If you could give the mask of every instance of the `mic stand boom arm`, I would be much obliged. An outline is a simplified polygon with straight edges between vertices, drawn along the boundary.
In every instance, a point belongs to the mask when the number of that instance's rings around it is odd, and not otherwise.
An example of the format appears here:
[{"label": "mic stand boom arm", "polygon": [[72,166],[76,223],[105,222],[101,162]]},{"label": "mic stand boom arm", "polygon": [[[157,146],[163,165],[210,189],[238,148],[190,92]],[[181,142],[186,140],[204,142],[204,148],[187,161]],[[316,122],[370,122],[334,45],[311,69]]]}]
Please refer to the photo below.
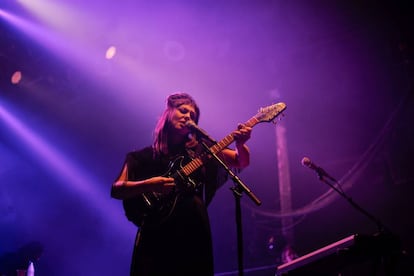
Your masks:
[{"label": "mic stand boom arm", "polygon": [[254,203],[259,206],[261,205],[261,202],[257,197],[242,181],[238,176],[234,174],[234,173],[217,155],[213,153],[207,145],[203,142],[201,143],[203,146],[213,158],[217,160],[230,176],[233,181],[236,185],[233,189],[237,189],[237,192],[240,193],[245,192]]},{"label": "mic stand boom arm", "polygon": [[325,173],[327,177],[324,177],[324,175],[318,172],[319,179],[328,185],[340,195],[344,198],[357,210],[367,217],[376,224],[379,232],[375,235],[379,241],[383,241],[377,249],[382,253],[380,261],[384,263],[385,275],[395,275],[396,267],[400,256],[404,255],[404,250],[402,250],[400,238],[389,230],[380,220],[363,208],[358,204],[351,199],[346,193],[336,186],[339,186],[339,182],[332,177]]},{"label": "mic stand boom arm", "polygon": [[240,199],[244,191],[252,201],[257,205],[261,205],[261,201],[254,194],[228,166],[214,153],[210,149],[204,142],[200,142],[206,150],[213,158],[217,160],[230,176],[235,184],[231,189],[235,198],[236,207],[236,223],[237,231],[238,265],[238,275],[241,276],[243,275],[243,238],[242,233],[241,212]]},{"label": "mic stand boom arm", "polygon": [[[325,183],[329,186],[341,196],[347,200],[354,208],[363,214],[371,220],[377,225],[379,232],[383,232],[385,230],[389,231],[381,221],[359,205],[350,197],[343,191],[336,186],[340,185],[338,181],[334,178],[330,176],[324,171],[319,171],[317,172],[318,174],[319,180]],[[324,176],[328,176],[328,179],[325,177]],[[330,179],[333,183],[329,182]]]}]

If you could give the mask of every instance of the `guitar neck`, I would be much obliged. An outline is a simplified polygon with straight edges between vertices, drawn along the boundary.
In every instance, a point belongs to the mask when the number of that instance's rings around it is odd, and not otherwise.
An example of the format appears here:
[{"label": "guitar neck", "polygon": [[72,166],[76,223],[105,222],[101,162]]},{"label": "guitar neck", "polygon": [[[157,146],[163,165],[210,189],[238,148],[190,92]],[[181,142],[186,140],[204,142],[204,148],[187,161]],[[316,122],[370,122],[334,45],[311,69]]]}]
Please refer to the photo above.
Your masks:
[{"label": "guitar neck", "polygon": [[[212,146],[210,147],[210,151],[214,154],[218,153],[228,146],[233,142],[234,142],[234,137],[232,133],[230,133],[225,137],[221,140]],[[183,175],[188,176],[203,165],[203,160],[199,157],[197,157],[184,166],[182,167],[180,171]],[[248,127],[252,127],[258,123],[261,122],[255,117],[253,117],[243,124],[247,126]]]}]

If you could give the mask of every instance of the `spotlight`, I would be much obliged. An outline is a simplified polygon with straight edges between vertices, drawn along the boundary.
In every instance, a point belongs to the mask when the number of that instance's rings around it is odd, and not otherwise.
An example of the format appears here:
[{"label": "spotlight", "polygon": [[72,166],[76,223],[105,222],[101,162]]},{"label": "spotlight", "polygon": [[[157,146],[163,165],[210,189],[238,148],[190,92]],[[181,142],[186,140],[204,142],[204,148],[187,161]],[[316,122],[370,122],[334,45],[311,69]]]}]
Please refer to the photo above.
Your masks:
[{"label": "spotlight", "polygon": [[12,80],[10,80],[12,84],[16,85],[20,82],[22,78],[22,74],[21,71],[16,71],[12,74],[11,79]]},{"label": "spotlight", "polygon": [[115,56],[116,52],[116,47],[114,46],[112,46],[108,48],[106,52],[106,56],[105,54],[106,59],[111,59]]}]

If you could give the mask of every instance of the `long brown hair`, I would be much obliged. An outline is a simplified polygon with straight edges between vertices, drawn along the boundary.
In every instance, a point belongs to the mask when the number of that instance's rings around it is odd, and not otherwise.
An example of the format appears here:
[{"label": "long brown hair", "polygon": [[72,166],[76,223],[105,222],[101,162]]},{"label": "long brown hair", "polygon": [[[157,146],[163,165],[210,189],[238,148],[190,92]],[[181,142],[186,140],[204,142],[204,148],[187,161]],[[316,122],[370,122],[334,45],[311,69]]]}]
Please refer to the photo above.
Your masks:
[{"label": "long brown hair", "polygon": [[[154,136],[153,147],[155,155],[168,154],[168,146],[169,134],[168,130],[170,126],[171,118],[174,110],[183,104],[187,104],[193,106],[196,114],[194,119],[195,123],[198,123],[200,112],[198,105],[192,97],[186,93],[180,92],[169,95],[167,98],[166,104],[166,108],[160,117],[158,121],[154,130]],[[188,140],[187,145],[193,144],[196,142],[194,137],[189,137],[189,142]]]}]

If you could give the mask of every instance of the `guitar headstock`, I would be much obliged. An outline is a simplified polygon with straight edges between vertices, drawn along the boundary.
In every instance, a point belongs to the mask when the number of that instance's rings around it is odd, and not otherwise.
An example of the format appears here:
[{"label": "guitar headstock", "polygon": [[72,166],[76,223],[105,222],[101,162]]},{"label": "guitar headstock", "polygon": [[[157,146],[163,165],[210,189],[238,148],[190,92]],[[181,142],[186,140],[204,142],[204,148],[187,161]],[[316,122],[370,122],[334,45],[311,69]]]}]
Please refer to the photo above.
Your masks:
[{"label": "guitar headstock", "polygon": [[286,109],[286,104],[282,102],[280,102],[269,106],[260,108],[258,113],[257,113],[255,117],[258,121],[263,122],[268,122],[272,121]]}]

